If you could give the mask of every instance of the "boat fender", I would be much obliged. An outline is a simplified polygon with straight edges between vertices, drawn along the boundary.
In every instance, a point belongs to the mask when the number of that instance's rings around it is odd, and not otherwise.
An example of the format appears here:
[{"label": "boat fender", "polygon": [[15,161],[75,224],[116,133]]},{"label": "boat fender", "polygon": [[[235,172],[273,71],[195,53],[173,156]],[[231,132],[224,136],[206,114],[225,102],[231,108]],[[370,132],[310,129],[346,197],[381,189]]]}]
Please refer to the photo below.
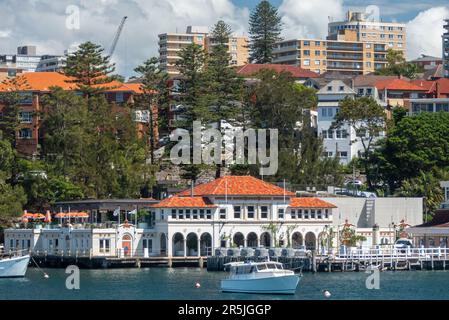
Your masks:
[{"label": "boat fender", "polygon": [[325,298],[327,298],[327,299],[331,297],[331,293],[327,290],[324,290],[323,293]]},{"label": "boat fender", "polygon": [[195,285],[196,288],[200,288],[201,287],[200,283],[197,282]]}]

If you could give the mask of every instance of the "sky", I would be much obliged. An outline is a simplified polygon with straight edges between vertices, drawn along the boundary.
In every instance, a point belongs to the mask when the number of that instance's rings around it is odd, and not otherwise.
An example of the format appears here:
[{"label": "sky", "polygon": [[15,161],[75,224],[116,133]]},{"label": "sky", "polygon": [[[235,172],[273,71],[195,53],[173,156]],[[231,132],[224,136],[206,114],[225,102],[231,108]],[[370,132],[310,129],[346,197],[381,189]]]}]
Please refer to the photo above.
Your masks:
[{"label": "sky", "polygon": [[[0,0],[0,54],[14,53],[19,45],[37,45],[39,54],[62,54],[66,49],[88,40],[100,44],[108,51],[123,15],[129,16],[113,57],[117,67],[117,73],[127,76],[133,75],[133,69],[148,58],[158,55],[158,34],[166,32],[184,32],[187,25],[199,25],[212,26],[217,20],[222,19],[232,26],[236,34],[247,34],[249,14],[260,0],[57,0]],[[408,58],[415,58],[422,54],[441,56],[441,36],[443,32],[443,18],[449,18],[449,2],[440,0],[283,0],[270,0],[278,9],[284,25],[283,38],[325,38],[329,16],[335,21],[344,18],[347,9],[362,11],[378,12],[383,21],[401,22],[407,24],[407,34]]]}]

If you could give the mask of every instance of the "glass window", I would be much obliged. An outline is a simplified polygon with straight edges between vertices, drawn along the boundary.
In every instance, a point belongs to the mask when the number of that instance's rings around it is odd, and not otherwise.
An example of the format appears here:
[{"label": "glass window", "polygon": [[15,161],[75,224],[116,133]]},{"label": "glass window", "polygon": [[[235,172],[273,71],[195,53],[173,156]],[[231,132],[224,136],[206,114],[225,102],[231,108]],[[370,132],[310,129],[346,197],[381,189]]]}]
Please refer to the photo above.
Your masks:
[{"label": "glass window", "polygon": [[283,208],[279,208],[278,211],[278,218],[280,219],[284,219],[284,210]]},{"label": "glass window", "polygon": [[317,210],[313,209],[311,211],[311,219],[315,219],[316,217],[316,211]]},{"label": "glass window", "polygon": [[123,103],[124,101],[124,93],[122,92],[117,92],[116,95],[116,102],[119,103]]},{"label": "glass window", "polygon": [[200,219],[204,219],[205,215],[205,210],[204,209],[200,209],[199,212],[199,217]]},{"label": "glass window", "polygon": [[[193,209],[193,210],[192,213],[193,211],[192,217],[193,215],[193,219],[198,219],[198,210],[197,209]],[[186,214],[187,216],[187,213]]]},{"label": "glass window", "polygon": [[226,210],[227,209],[224,208],[220,209],[220,219],[226,219]]},{"label": "glass window", "polygon": [[185,215],[186,219],[190,219],[191,217],[191,212],[189,208],[187,211],[186,209]]},{"label": "glass window", "polygon": [[304,210],[304,219],[309,219],[309,210],[305,209],[307,210]]},{"label": "glass window", "polygon": [[177,217],[177,210],[176,209],[172,209],[171,212],[172,219],[176,219]]},{"label": "glass window", "polygon": [[208,209],[206,211],[206,219],[210,220],[211,218],[212,220],[212,216],[211,211],[212,210]]},{"label": "glass window", "polygon": [[329,213],[328,209],[325,209],[325,218],[328,219],[329,217]]},{"label": "glass window", "polygon": [[241,219],[241,207],[239,206],[234,206],[234,218],[237,219]]},{"label": "glass window", "polygon": [[268,207],[266,206],[261,206],[261,218],[263,219],[267,219],[268,217]]},{"label": "glass window", "polygon": [[303,219],[303,210],[301,209],[300,208],[297,212],[298,219]]},{"label": "glass window", "polygon": [[296,210],[293,210],[292,208],[291,213],[291,217],[292,219],[296,219]]},{"label": "glass window", "polygon": [[308,66],[310,65],[310,60],[309,59],[305,59],[303,62],[303,65]]},{"label": "glass window", "polygon": [[178,218],[180,219],[184,219],[184,214],[183,210],[178,210]]},{"label": "glass window", "polygon": [[23,128],[19,130],[19,138],[22,139],[32,139],[32,130],[28,128]]},{"label": "glass window", "polygon": [[322,211],[323,210],[319,209],[317,211],[317,219],[322,219]]},{"label": "glass window", "polygon": [[254,219],[255,213],[255,207],[253,206],[248,206],[247,209],[248,213],[246,214],[248,214],[248,218],[250,219]]}]

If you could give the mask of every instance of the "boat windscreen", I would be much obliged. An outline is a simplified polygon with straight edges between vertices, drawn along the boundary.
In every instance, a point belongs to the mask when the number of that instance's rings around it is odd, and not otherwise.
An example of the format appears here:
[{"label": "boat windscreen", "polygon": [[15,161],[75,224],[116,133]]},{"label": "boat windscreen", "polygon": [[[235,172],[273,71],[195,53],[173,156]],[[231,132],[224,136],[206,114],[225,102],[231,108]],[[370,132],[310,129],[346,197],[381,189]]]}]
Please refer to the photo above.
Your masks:
[{"label": "boat windscreen", "polygon": [[258,263],[257,268],[259,271],[261,270],[263,270],[267,269],[267,265],[265,264],[259,264]]},{"label": "boat windscreen", "polygon": [[272,263],[268,263],[267,266],[268,269],[276,269],[276,264]]}]

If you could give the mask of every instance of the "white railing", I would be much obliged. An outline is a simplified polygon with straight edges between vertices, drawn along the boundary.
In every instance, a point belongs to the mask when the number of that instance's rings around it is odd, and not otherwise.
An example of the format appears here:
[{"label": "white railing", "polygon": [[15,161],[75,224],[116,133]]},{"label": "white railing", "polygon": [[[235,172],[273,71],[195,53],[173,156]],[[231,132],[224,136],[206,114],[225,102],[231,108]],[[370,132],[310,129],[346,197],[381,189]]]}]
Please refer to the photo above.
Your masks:
[{"label": "white railing", "polygon": [[416,260],[420,261],[445,260],[449,260],[449,248],[405,248],[383,247],[367,249],[360,248],[355,249],[347,248],[347,252],[341,252],[334,256],[336,259],[353,260],[364,260],[377,261],[377,262],[393,260],[393,261]]}]

